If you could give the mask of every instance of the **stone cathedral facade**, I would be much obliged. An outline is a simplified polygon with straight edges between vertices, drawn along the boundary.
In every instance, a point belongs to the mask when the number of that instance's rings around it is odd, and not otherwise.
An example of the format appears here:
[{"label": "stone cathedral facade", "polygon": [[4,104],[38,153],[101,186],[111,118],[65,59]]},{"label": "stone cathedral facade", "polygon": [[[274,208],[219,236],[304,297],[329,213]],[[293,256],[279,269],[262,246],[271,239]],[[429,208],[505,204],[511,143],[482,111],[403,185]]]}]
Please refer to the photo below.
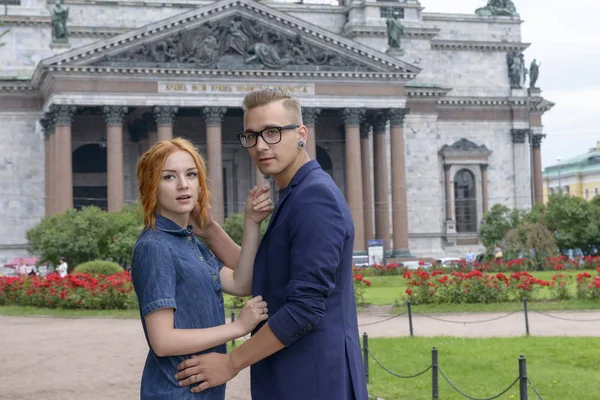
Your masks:
[{"label": "stone cathedral facade", "polygon": [[[543,138],[542,115],[553,106],[537,88],[515,83],[506,55],[519,55],[529,46],[521,40],[521,19],[516,15],[442,14],[425,11],[427,0],[380,1],[354,0],[333,4],[244,0],[176,0],[165,3],[160,0],[11,0],[0,20],[8,31],[0,54],[0,261],[27,254],[25,232],[45,217],[91,203],[113,211],[137,199],[135,167],[138,156],[156,141],[182,135],[194,141],[206,157],[214,200],[213,210],[218,221],[243,210],[244,199],[251,186],[264,180],[234,136],[243,129],[241,103],[245,93],[258,87],[282,87],[297,95],[303,106],[303,121],[309,130],[308,152],[330,174],[347,198],[356,227],[355,252],[364,252],[369,239],[384,239],[391,257],[461,255],[468,249],[479,250],[478,232],[484,212],[496,203],[522,208],[543,200],[540,150]],[[395,17],[402,23],[401,48],[390,49],[386,24]]]}]

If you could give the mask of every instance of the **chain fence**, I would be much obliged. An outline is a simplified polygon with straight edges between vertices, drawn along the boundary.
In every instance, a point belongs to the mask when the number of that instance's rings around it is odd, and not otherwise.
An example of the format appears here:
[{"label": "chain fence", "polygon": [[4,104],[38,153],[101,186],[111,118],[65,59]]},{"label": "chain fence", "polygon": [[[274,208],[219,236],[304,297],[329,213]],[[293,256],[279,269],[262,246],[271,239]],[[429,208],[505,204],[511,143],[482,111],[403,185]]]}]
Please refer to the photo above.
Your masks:
[{"label": "chain fence", "polygon": [[441,375],[451,388],[465,398],[472,400],[492,400],[497,399],[504,395],[519,383],[519,400],[528,400],[528,389],[531,388],[539,400],[544,400],[539,392],[535,387],[527,375],[526,358],[522,355],[519,357],[518,362],[519,372],[517,377],[505,388],[496,394],[488,397],[477,397],[467,394],[454,383],[440,367],[438,351],[436,347],[432,348],[431,364],[421,371],[411,375],[404,375],[394,372],[380,361],[376,357],[369,348],[369,340],[368,335],[364,332],[362,341],[363,361],[366,382],[369,383],[370,375],[369,361],[371,359],[383,370],[390,375],[400,379],[410,379],[419,377],[431,371],[431,380],[432,384],[431,391],[432,400],[439,400],[439,375]]}]

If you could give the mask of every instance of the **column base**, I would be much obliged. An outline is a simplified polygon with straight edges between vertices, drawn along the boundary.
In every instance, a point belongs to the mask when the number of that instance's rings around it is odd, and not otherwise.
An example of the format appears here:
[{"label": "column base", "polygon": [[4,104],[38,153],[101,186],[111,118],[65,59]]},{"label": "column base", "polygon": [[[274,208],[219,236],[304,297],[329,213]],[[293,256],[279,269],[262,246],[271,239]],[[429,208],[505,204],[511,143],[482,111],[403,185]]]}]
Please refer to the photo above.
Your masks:
[{"label": "column base", "polygon": [[415,257],[411,254],[410,249],[394,249],[391,254],[390,258],[410,258]]}]

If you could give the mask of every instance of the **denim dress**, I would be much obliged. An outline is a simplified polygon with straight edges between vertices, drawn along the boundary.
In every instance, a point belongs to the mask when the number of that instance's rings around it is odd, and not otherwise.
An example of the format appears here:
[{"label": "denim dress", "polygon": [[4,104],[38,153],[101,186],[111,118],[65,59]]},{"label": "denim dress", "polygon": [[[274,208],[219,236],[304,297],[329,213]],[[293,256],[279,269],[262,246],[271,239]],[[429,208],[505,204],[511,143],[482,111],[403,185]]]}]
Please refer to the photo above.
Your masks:
[{"label": "denim dress", "polygon": [[[138,298],[143,329],[149,348],[141,380],[141,400],[191,399],[223,400],[225,396],[225,384],[196,394],[189,392],[192,386],[180,387],[174,377],[177,372],[177,366],[192,355],[159,357],[153,351],[149,341],[145,318],[148,314],[163,308],[174,308],[174,328],[179,329],[198,329],[214,327],[225,323],[222,289],[220,279],[220,271],[222,264],[195,236],[191,227],[184,229],[166,217],[156,214],[156,230],[144,228],[133,249],[131,273],[133,285]],[[202,352],[213,352],[226,353],[226,344]]]}]

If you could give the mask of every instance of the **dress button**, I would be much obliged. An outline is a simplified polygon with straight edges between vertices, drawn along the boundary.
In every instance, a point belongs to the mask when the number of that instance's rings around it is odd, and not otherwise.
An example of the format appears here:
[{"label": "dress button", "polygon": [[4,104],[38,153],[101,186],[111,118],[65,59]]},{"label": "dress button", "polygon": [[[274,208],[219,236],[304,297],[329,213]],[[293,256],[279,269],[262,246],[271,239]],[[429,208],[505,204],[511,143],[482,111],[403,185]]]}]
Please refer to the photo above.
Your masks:
[{"label": "dress button", "polygon": [[188,236],[188,241],[192,241],[192,237],[190,236]]},{"label": "dress button", "polygon": [[199,260],[203,262],[204,260],[205,259],[201,256],[199,256]]},{"label": "dress button", "polygon": [[213,273],[213,278],[216,282],[218,279],[218,275],[214,274]]}]

